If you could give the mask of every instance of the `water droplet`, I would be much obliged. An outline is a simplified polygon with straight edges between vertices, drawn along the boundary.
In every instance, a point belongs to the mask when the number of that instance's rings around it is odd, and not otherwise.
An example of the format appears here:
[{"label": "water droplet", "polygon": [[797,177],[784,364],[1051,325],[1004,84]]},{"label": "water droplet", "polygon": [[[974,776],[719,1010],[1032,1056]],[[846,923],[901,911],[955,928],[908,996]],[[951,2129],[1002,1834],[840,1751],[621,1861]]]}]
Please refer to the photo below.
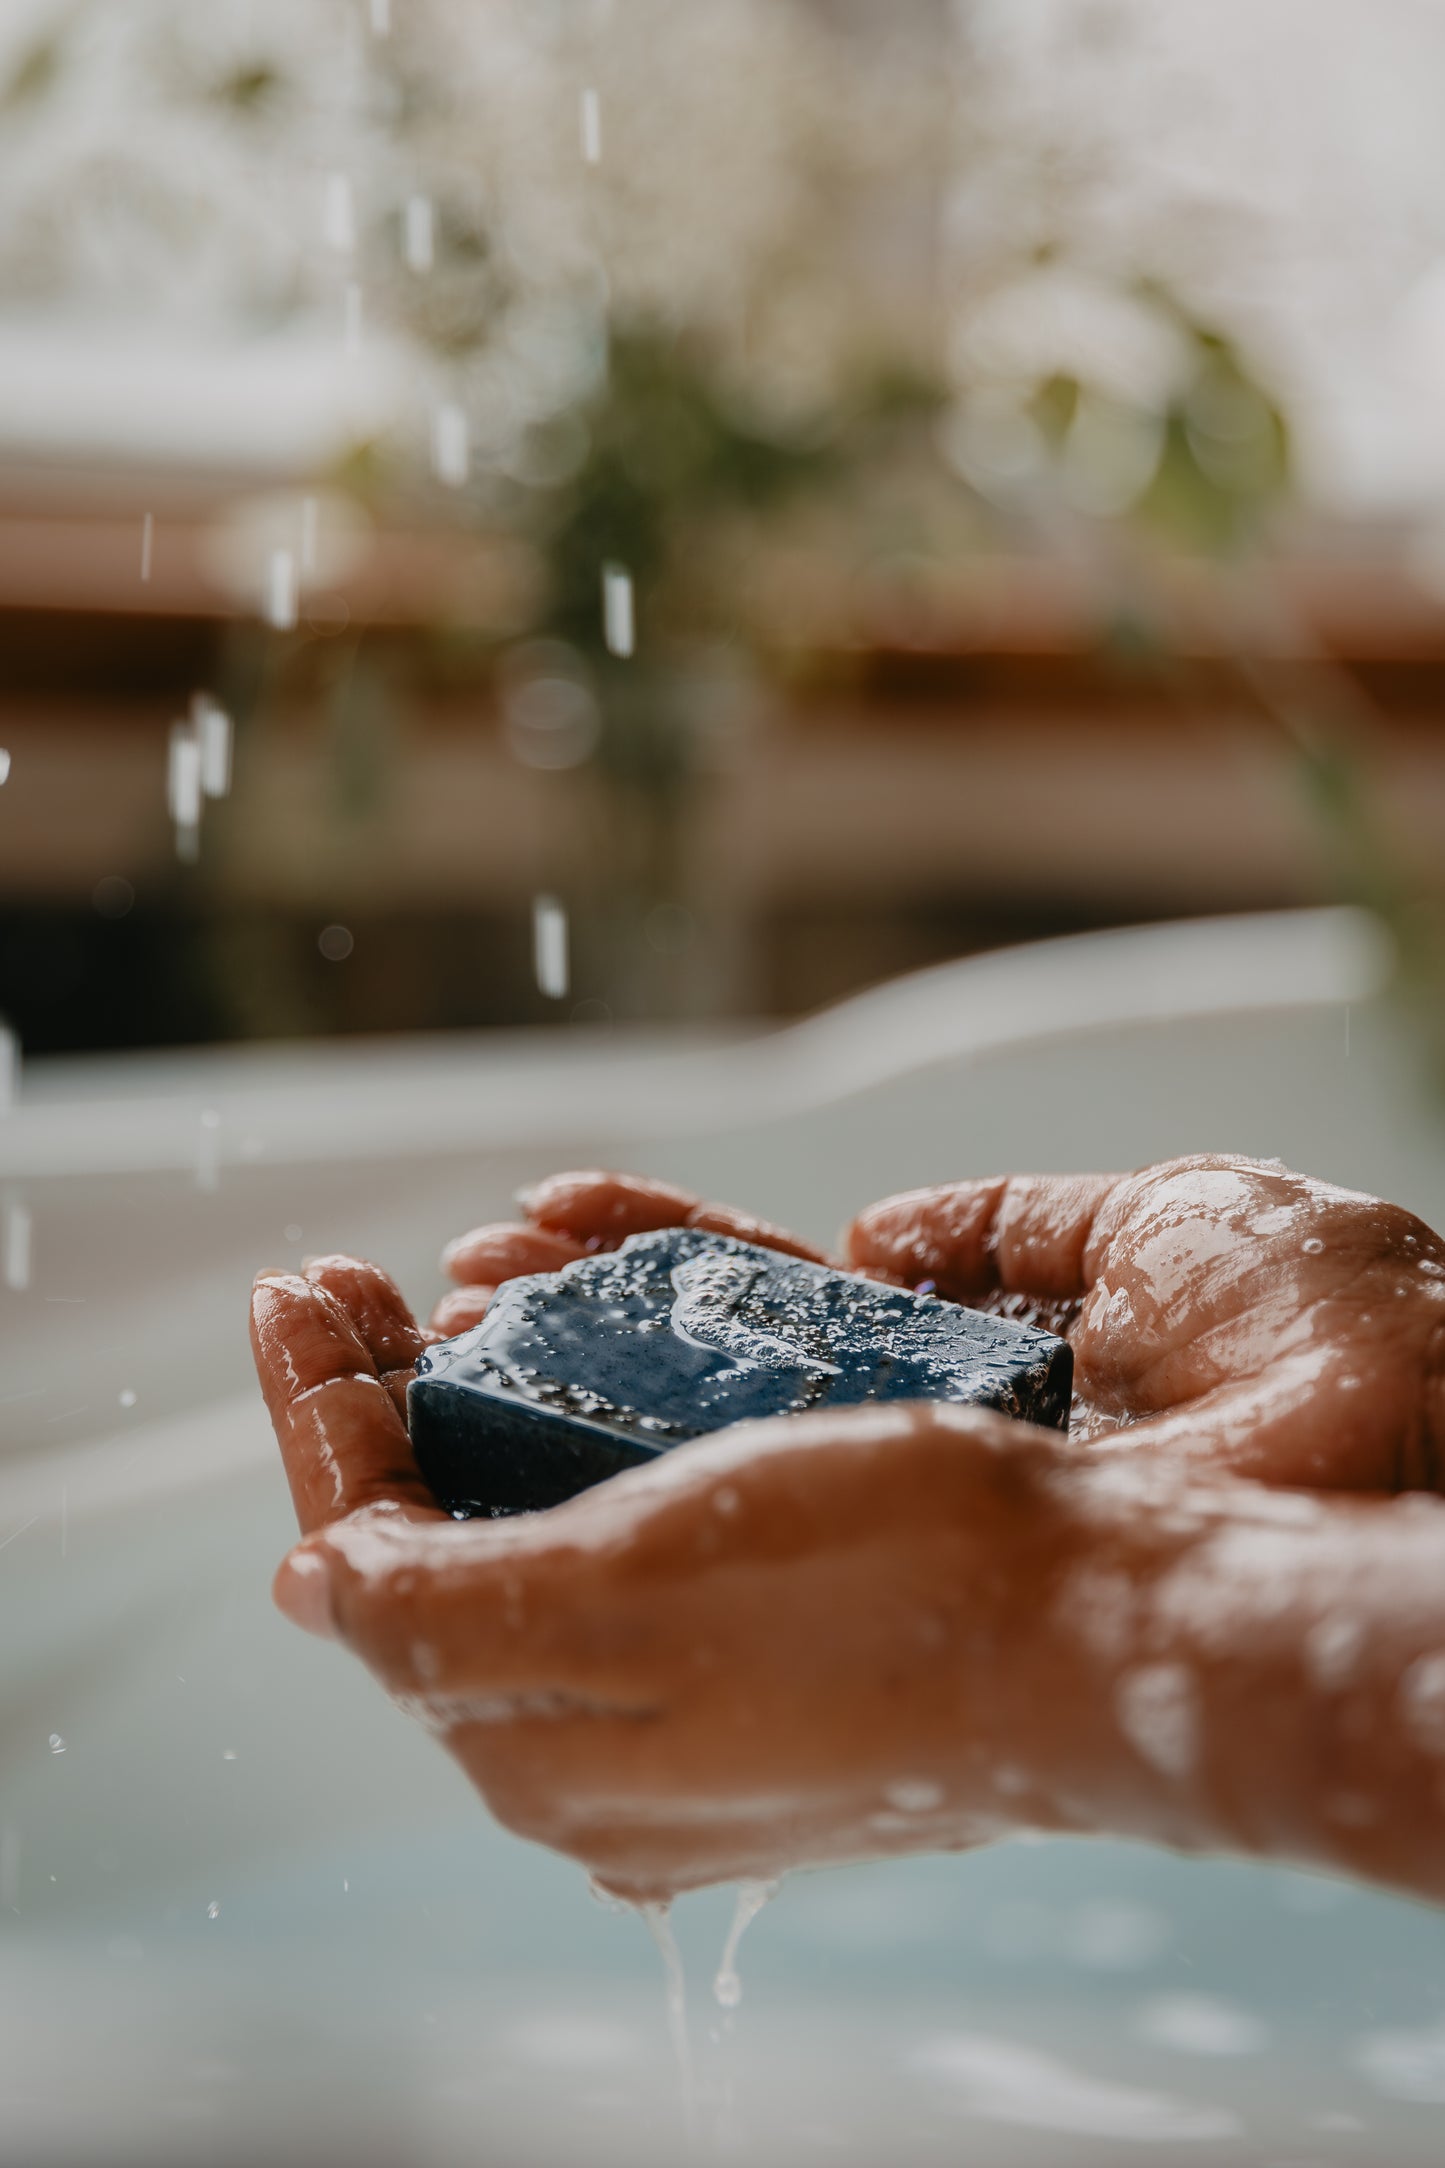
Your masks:
[{"label": "water droplet", "polygon": [[52,1733],[49,1738],[49,1747],[52,1755],[58,1755],[66,1752],[66,1742],[60,1733]]},{"label": "water droplet", "polygon": [[565,909],[558,899],[549,895],[539,895],[533,901],[533,926],[534,968],[538,989],[549,999],[563,999],[569,990],[570,979],[568,921]]},{"label": "water droplet", "polygon": [[1423,1275],[1434,1278],[1445,1278],[1445,1266],[1433,1260],[1425,1259],[1420,1261],[1419,1270]]},{"label": "water droplet", "polygon": [[597,89],[589,87],[582,90],[579,103],[579,121],[582,152],[585,162],[596,165],[600,161],[602,144],[600,102]]},{"label": "water droplet", "polygon": [[232,1749],[227,1749],[222,1751],[222,1760],[228,1762],[235,1762],[238,1758],[236,1750]]},{"label": "water droplet", "polygon": [[434,263],[434,220],[432,203],[426,196],[418,194],[409,197],[405,206],[403,225],[403,254],[409,269],[419,274],[429,271]]},{"label": "water droplet", "polygon": [[349,253],[354,249],[356,236],[354,200],[350,180],[345,174],[334,172],[326,177],[323,201],[322,227],[325,243],[340,253]]},{"label": "water droplet", "polygon": [[334,962],[344,961],[352,955],[355,946],[354,937],[348,928],[338,923],[325,927],[318,937],[318,947],[324,959]]},{"label": "water droplet", "polygon": [[620,564],[609,563],[604,565],[602,574],[604,629],[605,644],[612,655],[624,659],[633,656],[635,641],[634,594],[631,574]]},{"label": "water droplet", "polygon": [[214,1921],[219,1917],[221,1908],[218,1900],[211,1900],[207,1906],[207,1918]]},{"label": "water droplet", "polygon": [[1322,1254],[1325,1248],[1325,1244],[1321,1238],[1312,1236],[1304,1239],[1302,1249],[1305,1254],[1314,1255]]},{"label": "water droplet", "polygon": [[298,616],[298,589],[296,559],[291,549],[278,548],[271,551],[267,564],[264,612],[265,620],[273,629],[285,631],[295,628]]},{"label": "water droplet", "polygon": [[133,1408],[137,1403],[137,1395],[134,1389],[128,1387],[121,1390],[118,1395],[118,1403],[122,1408],[127,1409]]},{"label": "water droplet", "polygon": [[733,1916],[713,1985],[714,1998],[727,2011],[736,2008],[742,2000],[742,1989],[736,1961],[741,1940],[748,1926],[775,1894],[778,1886],[775,1881],[747,1880],[738,1885]]},{"label": "water droplet", "polygon": [[18,1199],[12,1199],[5,1205],[3,1232],[4,1283],[10,1290],[18,1292],[30,1287],[33,1265],[32,1216],[28,1206]]}]

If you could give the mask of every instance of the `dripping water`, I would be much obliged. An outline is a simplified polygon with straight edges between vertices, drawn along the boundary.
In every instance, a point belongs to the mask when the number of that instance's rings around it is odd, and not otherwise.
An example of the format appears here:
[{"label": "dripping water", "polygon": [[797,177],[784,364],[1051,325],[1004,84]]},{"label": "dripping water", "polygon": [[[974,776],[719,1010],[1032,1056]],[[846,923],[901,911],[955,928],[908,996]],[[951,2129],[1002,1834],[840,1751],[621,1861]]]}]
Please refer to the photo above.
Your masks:
[{"label": "dripping water", "polygon": [[671,1923],[669,1903],[657,1901],[641,1903],[638,1908],[663,1962],[668,2026],[689,2148],[695,2147],[698,2127],[696,2090],[687,2020],[685,1975],[681,1955]]},{"label": "dripping water", "polygon": [[731,2011],[740,2004],[742,1997],[741,1981],[737,1968],[738,1951],[746,1929],[775,1894],[778,1886],[774,1881],[745,1880],[738,1885],[732,1919],[713,1984],[714,1998],[723,2009]]}]

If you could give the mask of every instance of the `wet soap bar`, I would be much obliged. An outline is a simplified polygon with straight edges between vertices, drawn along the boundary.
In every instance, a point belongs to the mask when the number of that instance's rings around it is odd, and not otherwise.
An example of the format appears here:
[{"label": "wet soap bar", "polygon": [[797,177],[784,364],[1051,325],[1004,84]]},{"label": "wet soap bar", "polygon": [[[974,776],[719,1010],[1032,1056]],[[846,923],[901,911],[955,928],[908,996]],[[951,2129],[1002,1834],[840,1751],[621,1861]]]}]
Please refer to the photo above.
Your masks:
[{"label": "wet soap bar", "polygon": [[616,1251],[580,1259],[557,1272],[505,1282],[479,1325],[422,1353],[407,1404],[413,1445],[424,1479],[442,1504],[459,1515],[499,1514],[546,1507],[696,1436],[738,1421],[874,1400],[932,1398],[990,1407],[1046,1425],[1067,1425],[1073,1359],[1066,1343],[1040,1330],[861,1279],[718,1235],[670,1229],[633,1236]]}]

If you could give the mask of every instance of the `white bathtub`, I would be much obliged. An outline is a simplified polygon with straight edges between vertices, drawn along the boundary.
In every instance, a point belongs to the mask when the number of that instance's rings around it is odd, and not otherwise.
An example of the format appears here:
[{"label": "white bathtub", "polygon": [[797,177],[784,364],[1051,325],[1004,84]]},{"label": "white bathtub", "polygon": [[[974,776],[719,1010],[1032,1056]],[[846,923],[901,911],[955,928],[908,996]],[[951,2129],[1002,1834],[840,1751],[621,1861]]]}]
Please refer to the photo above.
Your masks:
[{"label": "white bathtub", "polygon": [[[0,1738],[0,2160],[22,2162],[676,2163],[686,2147],[655,1956],[638,1923],[593,1906],[575,1869],[494,1829],[453,1767],[332,1650],[290,1633],[268,1608],[267,1581],[289,1531],[287,1499],[248,1376],[243,1300],[253,1267],[343,1245],[389,1261],[420,1305],[437,1291],[434,1252],[463,1223],[504,1212],[516,1183],[559,1163],[601,1159],[662,1172],[827,1237],[844,1213],[889,1187],[1009,1165],[1117,1165],[1207,1146],[1267,1153],[1394,1196],[1445,1223],[1445,1134],[1377,997],[1382,963],[1365,927],[1345,914],[1310,914],[1091,937],[946,967],[769,1037],[589,1043],[552,1037],[69,1064],[35,1074],[0,1131],[0,1185],[34,1217],[34,1286],[0,1296],[0,1627],[8,1660]],[[1445,2100],[1445,1914],[1278,1868],[1178,1860],[1142,1847],[1057,1842],[794,1879],[748,1936],[744,2002],[730,2028],[706,1992],[730,1902],[713,1892],[678,1908],[692,1982],[700,2152],[761,2162],[1439,2161]]]}]

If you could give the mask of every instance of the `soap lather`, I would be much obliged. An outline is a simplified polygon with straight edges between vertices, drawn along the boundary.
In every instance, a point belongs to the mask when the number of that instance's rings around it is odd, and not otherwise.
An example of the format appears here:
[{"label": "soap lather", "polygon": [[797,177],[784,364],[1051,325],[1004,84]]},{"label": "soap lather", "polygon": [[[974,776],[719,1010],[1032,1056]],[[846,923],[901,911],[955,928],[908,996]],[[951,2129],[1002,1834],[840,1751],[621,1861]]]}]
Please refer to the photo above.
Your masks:
[{"label": "soap lather", "polygon": [[891,1399],[936,1399],[991,1408],[1040,1424],[1067,1427],[1073,1359],[1067,1343],[1039,1329],[863,1279],[723,1236],[683,1228],[634,1235],[617,1250],[503,1284],[479,1325],[422,1353],[407,1401],[413,1446],[422,1475],[442,1505],[460,1518],[546,1508],[700,1435],[743,1420]]}]

